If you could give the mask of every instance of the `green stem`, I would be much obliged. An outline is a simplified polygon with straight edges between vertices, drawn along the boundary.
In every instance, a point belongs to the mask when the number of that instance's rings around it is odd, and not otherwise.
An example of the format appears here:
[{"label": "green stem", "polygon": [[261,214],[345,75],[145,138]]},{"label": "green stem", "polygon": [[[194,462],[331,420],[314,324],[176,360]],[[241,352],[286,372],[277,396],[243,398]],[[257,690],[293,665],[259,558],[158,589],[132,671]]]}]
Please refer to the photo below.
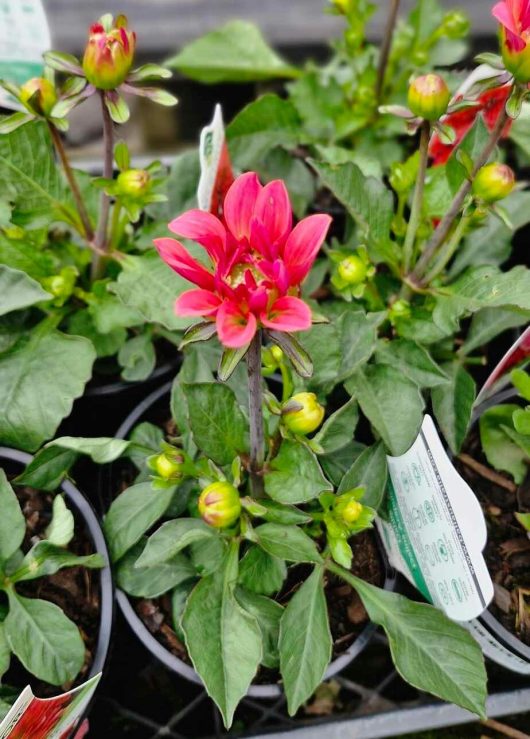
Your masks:
[{"label": "green stem", "polygon": [[463,237],[471,219],[469,216],[463,216],[461,220],[458,224],[450,240],[445,244],[441,250],[437,260],[429,272],[424,277],[422,282],[427,285],[431,283],[444,269],[451,259],[456,251]]},{"label": "green stem", "polygon": [[430,122],[424,121],[421,125],[420,133],[419,156],[419,167],[416,185],[411,206],[411,210],[406,233],[403,249],[403,256],[404,270],[406,274],[409,272],[412,260],[415,240],[421,217],[426,174],[428,162],[428,151],[430,136]]},{"label": "green stem", "polygon": [[[101,105],[103,125],[104,158],[103,177],[106,179],[112,179],[113,173],[113,142],[114,136],[112,120],[106,104],[104,92],[99,90]],[[104,253],[108,252],[108,245],[107,230],[110,207],[110,196],[102,191],[100,199],[100,206],[98,223],[95,238],[95,246],[99,251]],[[93,260],[92,267],[92,275],[93,279],[97,279],[101,277],[104,261],[101,254],[96,253]]]},{"label": "green stem", "polygon": [[76,207],[83,229],[83,235],[88,242],[92,241],[94,235],[91,223],[77,182],[72,168],[69,161],[62,139],[59,132],[54,124],[48,120],[48,126],[53,143],[62,165],[64,172],[72,193]]},{"label": "green stem", "polygon": [[379,104],[383,96],[385,79],[392,41],[400,3],[400,0],[390,0],[391,5],[389,14],[383,37],[377,72],[376,89],[376,96],[377,104]]},{"label": "green stem", "polygon": [[261,368],[261,332],[257,331],[250,344],[247,354],[247,361],[249,404],[250,446],[250,474],[253,494],[257,498],[264,496],[264,484],[262,476],[265,454],[263,411],[263,394]]},{"label": "green stem", "polygon": [[325,565],[326,569],[344,580],[355,589],[358,587],[359,579],[353,575],[347,570],[333,561],[332,559],[326,560]]},{"label": "green stem", "polygon": [[120,218],[122,214],[122,206],[119,200],[116,200],[113,207],[110,230],[109,243],[110,250],[112,250],[118,246],[121,240],[121,237],[123,233],[123,225]]}]

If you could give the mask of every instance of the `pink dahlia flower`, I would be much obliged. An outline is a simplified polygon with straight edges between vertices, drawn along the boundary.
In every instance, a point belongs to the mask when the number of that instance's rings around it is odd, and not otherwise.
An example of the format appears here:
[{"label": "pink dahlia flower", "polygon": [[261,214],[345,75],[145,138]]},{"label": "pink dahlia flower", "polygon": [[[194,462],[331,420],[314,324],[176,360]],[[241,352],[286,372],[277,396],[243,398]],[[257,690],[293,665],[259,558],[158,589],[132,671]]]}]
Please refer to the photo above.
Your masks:
[{"label": "pink dahlia flower", "polygon": [[501,25],[501,47],[503,59],[507,69],[512,73],[517,81],[524,83],[530,82],[530,0],[501,0],[492,8],[492,13]]},{"label": "pink dahlia flower", "polygon": [[222,220],[211,213],[195,209],[188,211],[171,222],[168,227],[173,233],[196,242],[204,248],[209,259],[208,267],[193,258],[180,242],[171,238],[158,238],[154,242],[163,260],[177,273],[197,286],[178,297],[174,311],[181,316],[201,316],[208,320],[215,320],[219,339],[224,346],[231,348],[243,347],[251,341],[259,327],[289,332],[308,329],[311,324],[311,310],[299,296],[300,285],[308,273],[326,236],[331,220],[328,215],[309,215],[292,228],[292,212],[287,191],[283,182],[278,179],[262,187],[256,174],[251,172],[238,177],[227,192],[224,202]]}]

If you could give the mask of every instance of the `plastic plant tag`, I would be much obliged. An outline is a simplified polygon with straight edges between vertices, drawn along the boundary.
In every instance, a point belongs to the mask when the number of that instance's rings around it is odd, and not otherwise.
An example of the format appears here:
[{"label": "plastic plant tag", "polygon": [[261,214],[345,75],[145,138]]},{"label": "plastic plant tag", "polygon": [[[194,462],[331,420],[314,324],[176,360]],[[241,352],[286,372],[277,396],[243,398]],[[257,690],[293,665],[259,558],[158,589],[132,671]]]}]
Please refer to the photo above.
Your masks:
[{"label": "plastic plant tag", "polygon": [[416,441],[406,453],[398,457],[388,456],[389,481],[386,505],[377,521],[391,564],[411,581],[426,598],[455,621],[468,621],[483,613],[493,596],[493,585],[482,554],[487,536],[485,520],[479,503],[471,489],[454,468],[444,449],[431,417],[426,414]]},{"label": "plastic plant tag", "polygon": [[517,655],[514,651],[505,646],[493,635],[489,631],[485,625],[479,620],[473,620],[465,625],[480,646],[484,655],[504,667],[519,674],[530,675],[530,662]]},{"label": "plastic plant tag", "polygon": [[[44,67],[42,54],[51,47],[50,33],[45,13],[43,7],[42,0],[1,0],[0,5],[0,78],[12,83],[21,84],[34,77],[42,76]],[[8,93],[0,88],[0,106],[15,109],[22,109],[19,103],[14,100]]]},{"label": "plastic plant tag", "polygon": [[509,383],[509,379],[507,376],[511,369],[523,362],[530,356],[530,327],[528,327],[520,336],[505,354],[487,379],[480,391],[475,401],[475,407],[499,390],[505,385]]},{"label": "plastic plant tag", "polygon": [[201,174],[198,186],[197,197],[199,209],[211,212],[216,215],[220,215],[224,197],[234,178],[225,137],[225,133],[221,106],[217,104],[215,108],[214,116],[210,125],[203,128],[201,132],[199,150]]},{"label": "plastic plant tag", "polygon": [[101,677],[101,672],[85,683],[66,693],[51,698],[41,699],[34,696],[30,686],[26,686],[0,725],[0,739],[66,739],[73,737],[73,733],[88,704],[93,696]]}]

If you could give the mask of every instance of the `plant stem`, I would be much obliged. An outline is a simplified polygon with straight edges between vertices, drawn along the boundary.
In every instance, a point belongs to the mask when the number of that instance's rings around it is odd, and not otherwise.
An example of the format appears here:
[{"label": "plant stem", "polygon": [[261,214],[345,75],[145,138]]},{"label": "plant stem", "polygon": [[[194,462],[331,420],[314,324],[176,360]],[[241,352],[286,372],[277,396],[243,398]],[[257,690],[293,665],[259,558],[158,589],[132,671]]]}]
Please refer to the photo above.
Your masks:
[{"label": "plant stem", "polygon": [[421,124],[420,133],[419,156],[419,167],[418,172],[405,239],[403,248],[404,254],[404,267],[405,273],[409,273],[413,255],[415,239],[421,217],[425,180],[428,162],[428,152],[430,137],[430,124],[427,120]]},{"label": "plant stem", "polygon": [[[103,91],[99,91],[102,112],[103,126],[104,158],[103,177],[107,179],[111,179],[113,174],[113,123],[106,105]],[[108,252],[107,226],[110,208],[110,197],[102,190],[100,201],[100,207],[98,223],[95,238],[95,246],[104,253]],[[103,261],[100,254],[96,254],[92,264],[92,275],[93,279],[98,279],[101,275]]]},{"label": "plant stem", "polygon": [[425,276],[422,281],[426,284],[430,284],[444,269],[454,254],[464,235],[470,221],[470,217],[463,216],[457,226],[452,237],[444,246],[441,250],[437,261],[429,272]]},{"label": "plant stem", "polygon": [[250,474],[253,494],[257,498],[264,496],[264,486],[262,474],[265,453],[264,444],[263,401],[261,366],[261,332],[257,331],[250,344],[247,354],[248,388],[249,394],[250,451]]},{"label": "plant stem", "polygon": [[77,182],[73,171],[67,156],[62,139],[59,132],[54,124],[48,120],[48,127],[57,153],[61,162],[64,172],[72,193],[83,228],[85,237],[88,241],[92,240],[94,235],[91,223]]},{"label": "plant stem", "polygon": [[385,29],[380,54],[377,72],[376,91],[376,98],[378,105],[381,101],[384,89],[384,84],[390,51],[400,3],[400,0],[390,0],[390,10]]},{"label": "plant stem", "polygon": [[488,160],[500,138],[508,119],[505,107],[500,114],[493,130],[484,148],[478,157],[469,178],[465,180],[456,194],[450,207],[427,243],[422,254],[408,280],[412,284],[421,287],[425,284],[423,276],[430,262],[447,237],[454,221],[459,214],[466,197],[470,192],[473,180],[479,170]]}]

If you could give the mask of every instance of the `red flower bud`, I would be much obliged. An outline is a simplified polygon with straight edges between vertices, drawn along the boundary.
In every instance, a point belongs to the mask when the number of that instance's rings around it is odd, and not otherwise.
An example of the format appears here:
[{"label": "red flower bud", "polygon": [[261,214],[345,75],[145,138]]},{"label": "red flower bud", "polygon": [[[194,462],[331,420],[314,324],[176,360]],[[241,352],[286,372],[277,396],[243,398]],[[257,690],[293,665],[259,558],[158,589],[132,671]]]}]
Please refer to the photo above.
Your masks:
[{"label": "red flower bud", "polygon": [[408,106],[414,115],[429,121],[437,121],[440,117],[446,113],[450,98],[450,92],[443,78],[435,74],[427,74],[417,78],[410,84],[408,92]]},{"label": "red flower bud", "polygon": [[218,481],[207,486],[199,496],[198,505],[199,512],[204,521],[209,525],[216,528],[224,528],[230,526],[236,522],[240,515],[241,511],[241,504],[239,494],[236,488],[228,482],[224,481]]},{"label": "red flower bud", "polygon": [[19,98],[21,103],[32,113],[37,115],[46,117],[49,116],[57,101],[57,95],[53,84],[45,78],[36,77],[22,85]]},{"label": "red flower bud", "polygon": [[136,33],[127,30],[127,18],[121,14],[113,22],[112,17],[104,16],[99,22],[92,25],[90,29],[88,42],[85,51],[83,61],[83,70],[87,80],[97,88],[104,90],[113,90],[124,82],[131,68],[134,56],[136,41]]},{"label": "red flower bud", "polygon": [[492,163],[482,167],[478,172],[472,186],[473,192],[478,198],[486,202],[491,203],[505,198],[513,189],[515,185],[515,176],[513,171],[509,166],[498,163]]}]

